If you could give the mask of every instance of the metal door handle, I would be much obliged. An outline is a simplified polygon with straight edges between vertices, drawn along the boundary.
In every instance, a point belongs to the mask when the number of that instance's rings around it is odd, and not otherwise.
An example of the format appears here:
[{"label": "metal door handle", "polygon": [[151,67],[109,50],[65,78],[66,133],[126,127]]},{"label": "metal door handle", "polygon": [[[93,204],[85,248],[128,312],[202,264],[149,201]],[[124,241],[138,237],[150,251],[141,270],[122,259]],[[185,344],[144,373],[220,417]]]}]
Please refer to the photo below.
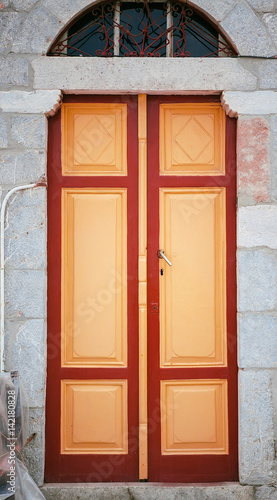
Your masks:
[{"label": "metal door handle", "polygon": [[158,250],[157,254],[158,258],[163,259],[166,261],[169,266],[172,266],[172,264],[168,258],[166,256],[163,250],[159,249],[161,250]]}]

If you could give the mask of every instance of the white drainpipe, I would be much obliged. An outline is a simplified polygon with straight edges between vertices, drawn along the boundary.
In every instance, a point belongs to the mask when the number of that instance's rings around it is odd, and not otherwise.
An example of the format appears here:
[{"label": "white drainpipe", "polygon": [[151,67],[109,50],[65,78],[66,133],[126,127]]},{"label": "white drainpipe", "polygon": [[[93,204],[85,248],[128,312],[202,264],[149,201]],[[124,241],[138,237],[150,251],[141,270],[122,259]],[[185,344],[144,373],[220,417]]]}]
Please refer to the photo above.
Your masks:
[{"label": "white drainpipe", "polygon": [[28,184],[16,187],[10,190],[6,195],[3,201],[1,208],[1,231],[0,238],[1,242],[0,251],[1,252],[0,259],[0,297],[1,303],[0,336],[0,371],[2,374],[5,370],[4,363],[4,324],[5,316],[4,318],[5,303],[4,286],[5,272],[4,274],[5,266],[4,243],[5,221],[5,214],[7,203],[10,197],[16,192],[22,190],[45,186],[46,186],[46,182],[43,178],[42,180],[36,183]]}]

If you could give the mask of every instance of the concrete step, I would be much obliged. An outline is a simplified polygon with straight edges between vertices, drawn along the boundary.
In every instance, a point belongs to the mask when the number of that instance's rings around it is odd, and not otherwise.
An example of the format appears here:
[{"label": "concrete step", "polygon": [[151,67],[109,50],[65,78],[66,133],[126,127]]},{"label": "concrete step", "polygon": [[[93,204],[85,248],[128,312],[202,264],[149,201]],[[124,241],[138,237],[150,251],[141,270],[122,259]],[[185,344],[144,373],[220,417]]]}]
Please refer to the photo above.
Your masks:
[{"label": "concrete step", "polygon": [[266,487],[243,486],[238,483],[205,484],[175,485],[155,483],[98,483],[94,484],[88,483],[80,484],[46,484],[42,487],[42,491],[47,500],[277,500],[277,489]]}]

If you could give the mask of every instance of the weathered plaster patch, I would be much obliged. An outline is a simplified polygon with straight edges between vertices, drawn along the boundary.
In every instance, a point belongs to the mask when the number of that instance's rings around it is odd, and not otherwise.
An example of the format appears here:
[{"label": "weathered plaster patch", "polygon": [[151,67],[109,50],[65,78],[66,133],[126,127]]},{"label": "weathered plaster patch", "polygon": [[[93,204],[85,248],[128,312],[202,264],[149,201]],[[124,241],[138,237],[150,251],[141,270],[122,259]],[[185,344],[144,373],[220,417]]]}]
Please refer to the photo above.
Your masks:
[{"label": "weathered plaster patch", "polygon": [[264,202],[269,201],[270,177],[269,142],[269,123],[263,118],[258,117],[256,118],[240,118],[238,122],[237,135],[237,145],[238,149],[237,154],[238,190],[240,194],[246,194],[251,196],[257,202]]}]

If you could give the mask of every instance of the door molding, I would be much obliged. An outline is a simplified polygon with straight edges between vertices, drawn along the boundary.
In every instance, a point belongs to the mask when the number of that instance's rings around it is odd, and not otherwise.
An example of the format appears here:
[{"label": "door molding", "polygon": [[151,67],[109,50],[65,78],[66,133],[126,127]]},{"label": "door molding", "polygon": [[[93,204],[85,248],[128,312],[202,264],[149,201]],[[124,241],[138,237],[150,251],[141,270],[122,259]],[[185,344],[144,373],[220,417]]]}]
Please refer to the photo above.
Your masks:
[{"label": "door molding", "polygon": [[147,95],[138,95],[138,134],[139,150],[138,173],[139,178],[138,182],[139,190],[139,479],[143,480],[148,478],[148,420],[147,397],[148,388],[147,373]]}]

